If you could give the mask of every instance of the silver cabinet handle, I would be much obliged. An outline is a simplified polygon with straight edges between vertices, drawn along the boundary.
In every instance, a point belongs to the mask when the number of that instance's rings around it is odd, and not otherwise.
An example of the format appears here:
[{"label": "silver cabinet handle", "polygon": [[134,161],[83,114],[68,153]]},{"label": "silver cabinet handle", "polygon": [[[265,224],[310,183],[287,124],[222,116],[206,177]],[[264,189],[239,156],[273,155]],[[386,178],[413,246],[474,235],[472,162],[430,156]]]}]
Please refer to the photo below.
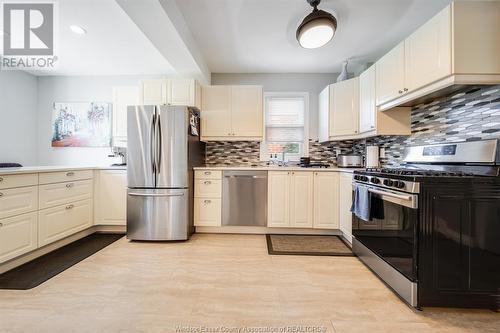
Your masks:
[{"label": "silver cabinet handle", "polygon": [[404,88],[405,93],[407,90],[408,92],[408,88]]},{"label": "silver cabinet handle", "polygon": [[3,227],[3,223],[0,223],[0,227]]},{"label": "silver cabinet handle", "polygon": [[72,188],[74,185],[74,183],[68,183],[67,185],[66,183],[66,188]]},{"label": "silver cabinet handle", "polygon": [[401,90],[398,91],[400,95],[401,94],[404,92]]},{"label": "silver cabinet handle", "polygon": [[163,194],[159,194],[151,193],[150,194],[144,193],[129,193],[128,195],[132,196],[147,197],[167,197],[178,196],[182,196],[185,194],[183,193]]},{"label": "silver cabinet handle", "polygon": [[211,202],[211,200],[204,200],[205,205],[206,204],[210,204]]},{"label": "silver cabinet handle", "polygon": [[204,183],[205,185],[209,185],[213,182],[209,181],[205,181]]},{"label": "silver cabinet handle", "polygon": [[75,207],[73,206],[75,205],[72,204],[68,205],[65,207],[67,210],[72,209]]},{"label": "silver cabinet handle", "polygon": [[205,171],[204,174],[207,175],[211,175],[211,172],[209,171]]},{"label": "silver cabinet handle", "polygon": [[0,177],[0,182],[3,182],[4,178],[2,177]]},{"label": "silver cabinet handle", "polygon": [[73,172],[67,172],[66,175],[66,176],[70,177],[68,176],[73,176],[76,174]]},{"label": "silver cabinet handle", "polygon": [[4,195],[1,191],[0,193],[0,197],[2,197]]}]

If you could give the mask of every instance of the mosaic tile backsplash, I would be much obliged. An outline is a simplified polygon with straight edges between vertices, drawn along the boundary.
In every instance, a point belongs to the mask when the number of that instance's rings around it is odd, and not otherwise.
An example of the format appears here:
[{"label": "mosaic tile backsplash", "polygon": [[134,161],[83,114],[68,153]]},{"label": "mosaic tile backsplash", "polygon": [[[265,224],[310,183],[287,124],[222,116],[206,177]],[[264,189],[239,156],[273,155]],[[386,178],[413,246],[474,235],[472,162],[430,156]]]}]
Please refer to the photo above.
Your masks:
[{"label": "mosaic tile backsplash", "polygon": [[[310,160],[336,165],[336,155],[338,151],[342,153],[354,151],[354,152],[364,154],[366,145],[377,145],[385,150],[385,157],[380,160],[382,166],[389,167],[397,167],[401,163],[405,146],[412,145],[491,139],[500,139],[500,85],[494,86],[469,86],[449,96],[437,99],[429,103],[416,106],[412,111],[412,136],[386,136],[357,140],[351,140],[339,142],[320,143],[312,140],[309,145]],[[259,161],[259,142],[211,142],[207,144],[206,163],[212,165],[258,165],[263,163]]]}]

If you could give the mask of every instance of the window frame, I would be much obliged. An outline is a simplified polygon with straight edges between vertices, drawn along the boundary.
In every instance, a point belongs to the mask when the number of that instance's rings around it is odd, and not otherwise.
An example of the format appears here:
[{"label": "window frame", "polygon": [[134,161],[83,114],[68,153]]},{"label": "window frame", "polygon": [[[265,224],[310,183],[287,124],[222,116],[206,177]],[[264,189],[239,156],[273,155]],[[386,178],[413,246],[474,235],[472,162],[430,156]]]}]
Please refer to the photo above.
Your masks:
[{"label": "window frame", "polygon": [[264,92],[263,97],[263,108],[264,112],[263,119],[263,139],[260,145],[260,161],[269,161],[269,154],[267,150],[267,137],[266,139],[267,131],[267,120],[268,104],[267,102],[269,98],[281,98],[285,97],[292,98],[304,98],[304,136],[302,144],[303,148],[302,156],[307,157],[309,156],[309,92]]}]

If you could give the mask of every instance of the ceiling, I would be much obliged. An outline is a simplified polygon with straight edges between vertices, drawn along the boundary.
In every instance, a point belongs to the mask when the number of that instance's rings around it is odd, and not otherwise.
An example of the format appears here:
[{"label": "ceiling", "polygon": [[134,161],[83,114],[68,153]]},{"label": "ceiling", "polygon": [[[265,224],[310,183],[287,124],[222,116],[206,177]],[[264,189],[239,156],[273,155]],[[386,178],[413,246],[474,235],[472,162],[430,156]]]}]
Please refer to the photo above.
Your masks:
[{"label": "ceiling", "polygon": [[300,47],[295,38],[295,31],[302,19],[312,10],[305,0],[175,0],[208,66],[213,73],[322,73],[339,72],[343,61],[350,58],[349,72],[361,71],[367,63],[375,61],[450,2],[450,0],[323,0],[318,8],[334,13],[338,21],[338,30],[333,40],[326,46],[319,49],[309,50]]},{"label": "ceiling", "polygon": [[[32,73],[36,75],[48,74],[53,75],[128,75],[151,74],[169,74],[174,72],[172,67],[114,0],[66,0],[58,2],[59,10],[58,66],[57,70],[45,73],[38,71]],[[70,30],[69,26],[75,24],[87,29],[87,35],[77,35]]]}]

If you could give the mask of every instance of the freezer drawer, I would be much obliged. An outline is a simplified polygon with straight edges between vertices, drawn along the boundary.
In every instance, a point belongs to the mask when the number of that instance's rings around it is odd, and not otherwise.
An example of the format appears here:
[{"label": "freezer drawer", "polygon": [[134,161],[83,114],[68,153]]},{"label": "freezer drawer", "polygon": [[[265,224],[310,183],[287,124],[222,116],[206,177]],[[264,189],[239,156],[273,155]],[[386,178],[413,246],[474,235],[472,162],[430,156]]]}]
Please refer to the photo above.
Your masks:
[{"label": "freezer drawer", "polygon": [[267,226],[267,171],[225,171],[223,175],[222,226]]},{"label": "freezer drawer", "polygon": [[189,193],[189,189],[128,189],[127,198],[127,238],[133,240],[187,240],[189,237],[189,217],[188,213]]}]

